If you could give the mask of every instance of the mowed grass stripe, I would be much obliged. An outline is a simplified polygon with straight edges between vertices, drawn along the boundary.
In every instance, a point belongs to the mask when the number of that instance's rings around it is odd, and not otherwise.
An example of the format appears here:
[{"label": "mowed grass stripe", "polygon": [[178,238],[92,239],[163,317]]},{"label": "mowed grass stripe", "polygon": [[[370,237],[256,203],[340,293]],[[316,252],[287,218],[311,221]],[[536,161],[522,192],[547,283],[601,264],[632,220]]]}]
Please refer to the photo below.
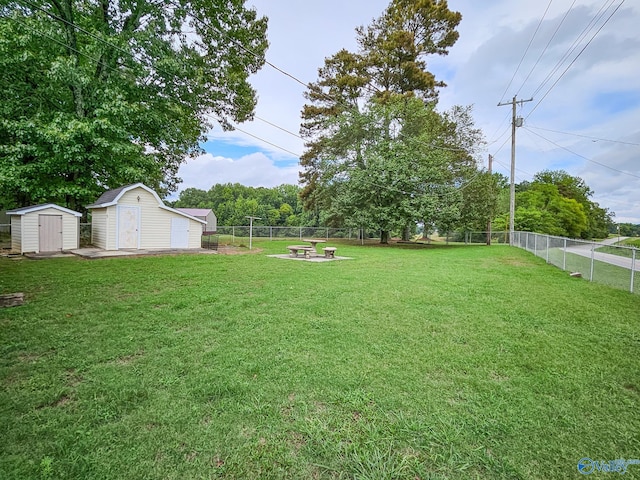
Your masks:
[{"label": "mowed grass stripe", "polygon": [[640,298],[627,293],[576,279],[521,250],[504,247],[375,247],[338,244],[338,255],[353,259],[319,264],[266,257],[270,253],[286,253],[287,242],[256,242],[261,252],[245,255],[141,257],[92,261],[61,259],[36,261],[0,259],[0,293],[23,291],[27,300],[24,306],[0,310],[2,392],[0,410],[3,439],[0,458],[0,478],[562,478],[579,477],[576,465],[581,457],[609,460],[640,456]]}]

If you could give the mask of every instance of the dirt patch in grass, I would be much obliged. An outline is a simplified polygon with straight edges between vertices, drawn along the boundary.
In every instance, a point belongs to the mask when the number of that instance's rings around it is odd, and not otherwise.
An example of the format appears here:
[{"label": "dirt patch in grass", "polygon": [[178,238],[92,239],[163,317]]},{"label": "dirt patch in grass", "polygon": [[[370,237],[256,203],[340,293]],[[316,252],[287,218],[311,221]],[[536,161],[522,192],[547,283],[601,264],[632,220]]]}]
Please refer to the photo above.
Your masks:
[{"label": "dirt patch in grass", "polygon": [[53,407],[62,407],[72,402],[72,398],[66,395],[62,395],[57,401],[52,404]]},{"label": "dirt patch in grass", "polygon": [[74,388],[78,386],[83,380],[83,378],[80,374],[79,375],[75,369],[70,369],[66,371],[65,375],[66,379],[66,383],[69,387]]},{"label": "dirt patch in grass", "polygon": [[144,355],[144,351],[141,351],[128,355],[121,356],[115,359],[110,362],[119,365],[127,365]]},{"label": "dirt patch in grass", "polygon": [[250,250],[245,247],[239,247],[228,245],[218,247],[218,254],[229,255],[255,254],[262,253],[264,249],[258,248],[253,248]]}]

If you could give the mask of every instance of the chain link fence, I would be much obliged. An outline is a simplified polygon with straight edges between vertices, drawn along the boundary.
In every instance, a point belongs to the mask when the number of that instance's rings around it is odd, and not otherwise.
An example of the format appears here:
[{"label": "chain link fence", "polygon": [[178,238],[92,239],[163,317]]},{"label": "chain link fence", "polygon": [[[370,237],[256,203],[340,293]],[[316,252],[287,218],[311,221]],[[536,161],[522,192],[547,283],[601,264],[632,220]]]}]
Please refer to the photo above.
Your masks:
[{"label": "chain link fence", "polygon": [[297,239],[302,240],[306,238],[339,239],[359,240],[364,239],[374,239],[379,238],[379,232],[375,231],[368,231],[361,229],[340,229],[321,227],[289,227],[267,226],[256,226],[254,225],[251,232],[249,226],[218,226],[216,234],[220,235],[220,242],[226,244],[248,244],[249,237],[273,240],[286,239]]},{"label": "chain link fence", "polygon": [[560,268],[591,281],[630,291],[632,293],[640,293],[640,259],[636,248],[623,246],[615,245],[615,239],[603,242],[593,242],[533,233],[529,232],[514,232],[513,246],[524,249]]},{"label": "chain link fence", "polygon": [[11,224],[0,224],[0,250],[11,250]]},{"label": "chain link fence", "polygon": [[[516,231],[513,237],[513,246],[526,250],[543,259],[548,263],[592,281],[627,290],[633,293],[640,293],[640,261],[637,248],[615,245],[615,239],[608,242],[593,242],[528,232]],[[249,245],[249,237],[273,240],[314,238],[355,240],[363,242],[379,239],[379,232],[362,229],[340,229],[321,227],[294,227],[254,226],[251,232],[249,226],[217,226],[217,240],[222,244]],[[461,232],[441,235],[419,240],[423,242],[433,240],[451,243],[469,245],[489,244],[496,245],[509,245],[509,236],[507,232]],[[11,250],[11,231],[10,224],[0,224],[0,250]],[[80,223],[80,247],[91,245],[91,223]]]}]

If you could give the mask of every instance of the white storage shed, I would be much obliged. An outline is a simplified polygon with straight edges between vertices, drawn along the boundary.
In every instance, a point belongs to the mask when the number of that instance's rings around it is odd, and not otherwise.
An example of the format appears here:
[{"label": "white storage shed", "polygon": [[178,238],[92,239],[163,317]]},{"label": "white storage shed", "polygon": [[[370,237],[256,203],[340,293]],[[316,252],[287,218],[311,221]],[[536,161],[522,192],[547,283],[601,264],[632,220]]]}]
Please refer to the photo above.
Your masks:
[{"label": "white storage shed", "polygon": [[201,248],[202,225],[207,222],[181,212],[165,205],[156,192],[142,183],[138,183],[107,191],[101,195],[95,203],[87,206],[91,213],[92,232],[91,241],[94,246],[107,250],[140,249]]},{"label": "white storage shed", "polygon": [[200,219],[206,221],[206,224],[203,225],[203,231],[213,232],[217,231],[217,218],[215,214],[211,209],[193,208],[176,208],[176,210]]},{"label": "white storage shed", "polygon": [[41,204],[6,211],[11,220],[11,251],[22,253],[32,253],[51,252],[76,249],[79,247],[79,225],[81,213],[53,204]]}]

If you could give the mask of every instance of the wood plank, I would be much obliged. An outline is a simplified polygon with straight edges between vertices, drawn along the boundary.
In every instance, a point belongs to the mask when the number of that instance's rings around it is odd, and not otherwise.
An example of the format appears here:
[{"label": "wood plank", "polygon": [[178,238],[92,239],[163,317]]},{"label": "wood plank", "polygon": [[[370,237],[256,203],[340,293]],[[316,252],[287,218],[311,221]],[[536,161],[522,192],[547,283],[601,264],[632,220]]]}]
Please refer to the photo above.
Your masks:
[{"label": "wood plank", "polygon": [[5,307],[18,306],[23,305],[24,301],[24,295],[21,291],[20,293],[4,294],[0,295],[0,307]]}]

